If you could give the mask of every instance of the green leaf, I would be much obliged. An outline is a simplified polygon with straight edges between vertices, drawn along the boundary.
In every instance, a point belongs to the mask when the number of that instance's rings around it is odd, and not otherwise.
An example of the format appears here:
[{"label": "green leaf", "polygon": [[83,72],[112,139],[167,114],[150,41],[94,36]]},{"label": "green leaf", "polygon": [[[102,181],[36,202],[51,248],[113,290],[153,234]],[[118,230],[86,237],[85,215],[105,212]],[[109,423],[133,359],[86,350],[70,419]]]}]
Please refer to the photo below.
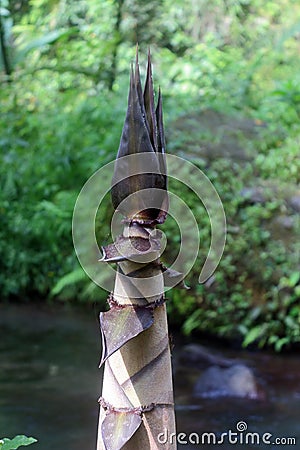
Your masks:
[{"label": "green leaf", "polygon": [[17,449],[22,446],[27,446],[37,442],[37,439],[36,439],[32,437],[27,437],[23,435],[19,435],[15,437],[12,440],[8,438],[3,438],[0,442],[0,449],[3,450],[13,450]]},{"label": "green leaf", "polygon": [[275,350],[278,352],[280,352],[283,346],[289,344],[290,341],[288,337],[284,337],[280,339],[275,343]]},{"label": "green leaf", "polygon": [[68,36],[77,32],[78,32],[77,28],[72,28],[70,29],[66,29],[54,30],[50,32],[32,40],[28,42],[23,46],[17,50],[17,53],[15,59],[15,63],[18,63],[22,61],[29,51],[39,49],[46,45],[55,43],[59,39],[63,37]]},{"label": "green leaf", "polygon": [[279,339],[280,338],[276,335],[271,335],[268,340],[268,344],[271,345],[275,344]]},{"label": "green leaf", "polygon": [[186,335],[190,335],[194,329],[196,329],[200,326],[201,322],[202,318],[201,320],[202,311],[201,309],[197,309],[186,319],[183,325],[183,330]]},{"label": "green leaf", "polygon": [[284,321],[288,328],[296,328],[298,327],[297,323],[296,323],[294,318],[290,316],[286,316],[284,320]]},{"label": "green leaf", "polygon": [[289,279],[290,287],[292,287],[296,286],[300,279],[300,273],[298,272],[294,272],[290,275]]},{"label": "green leaf", "polygon": [[57,295],[66,287],[70,285],[72,285],[85,279],[86,275],[82,268],[81,267],[64,276],[58,281],[51,291],[51,295]]},{"label": "green leaf", "polygon": [[264,331],[264,329],[263,325],[259,325],[252,328],[250,330],[245,337],[244,341],[243,342],[243,347],[247,347],[250,343],[252,343],[260,337],[261,337]]}]

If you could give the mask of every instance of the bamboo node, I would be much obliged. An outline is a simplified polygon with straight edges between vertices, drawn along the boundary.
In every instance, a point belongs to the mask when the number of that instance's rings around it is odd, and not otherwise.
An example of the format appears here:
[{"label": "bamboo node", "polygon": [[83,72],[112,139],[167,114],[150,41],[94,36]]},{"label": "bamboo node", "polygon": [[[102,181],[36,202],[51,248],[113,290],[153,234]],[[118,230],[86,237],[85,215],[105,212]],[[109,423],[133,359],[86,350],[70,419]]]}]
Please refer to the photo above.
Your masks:
[{"label": "bamboo node", "polygon": [[162,306],[167,300],[163,293],[160,298],[150,302],[144,305],[136,304],[138,303],[120,304],[114,297],[113,292],[111,292],[108,297],[107,301],[111,309],[115,308],[116,309],[123,309],[127,307],[130,307],[136,309],[148,309],[153,310],[158,307]]},{"label": "bamboo node", "polygon": [[112,405],[108,402],[102,397],[98,398],[98,402],[107,414],[114,413],[120,413],[124,414],[124,413],[141,415],[146,412],[149,412],[158,407],[164,407],[162,408],[170,407],[174,407],[174,403],[152,403],[148,405],[141,405],[137,407],[116,407]]}]

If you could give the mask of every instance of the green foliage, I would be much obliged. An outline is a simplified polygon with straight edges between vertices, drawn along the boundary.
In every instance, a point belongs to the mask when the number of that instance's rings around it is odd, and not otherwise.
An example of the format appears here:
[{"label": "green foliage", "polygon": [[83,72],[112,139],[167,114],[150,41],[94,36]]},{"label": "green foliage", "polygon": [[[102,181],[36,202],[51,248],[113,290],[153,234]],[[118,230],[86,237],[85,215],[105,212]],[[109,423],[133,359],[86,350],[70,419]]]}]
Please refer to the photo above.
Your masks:
[{"label": "green foliage", "polygon": [[0,440],[0,449],[3,450],[13,450],[17,449],[22,446],[27,446],[37,442],[37,440],[36,439],[31,437],[27,437],[23,435],[18,435],[12,439],[6,438],[4,438]]},{"label": "green foliage", "polygon": [[[195,214],[201,231],[200,255],[186,281],[192,288],[188,293],[174,290],[168,294],[171,322],[182,326],[186,333],[201,332],[240,340],[245,345],[273,346],[277,351],[300,340],[299,276],[299,247],[296,238],[300,223],[290,201],[299,183],[300,106],[299,93],[300,80],[299,39],[300,7],[298,1],[220,0],[193,2],[116,0],[66,1],[35,0],[30,2],[1,2],[0,129],[0,282],[2,299],[58,298],[63,301],[103,301],[107,295],[91,282],[78,265],[72,245],[71,226],[73,208],[78,194],[84,183],[96,169],[115,158],[125,113],[128,84],[129,61],[134,57],[135,45],[138,39],[143,54],[150,44],[153,51],[154,75],[162,84],[168,151],[189,159],[199,166],[213,182],[223,201],[228,223],[227,243],[221,263],[209,283],[197,286],[197,278],[209,246],[209,218],[195,196],[185,187],[170,183]],[[112,212],[109,199],[104,214],[96,216],[98,244],[105,244],[110,238],[109,222]],[[170,218],[163,227],[168,239],[168,258],[175,257],[179,245],[178,226]],[[258,201],[252,198],[257,185],[261,190],[263,199]],[[215,111],[215,115],[205,122],[204,111]],[[286,229],[279,224],[282,218],[289,223]],[[249,129],[249,121],[257,125],[257,130]],[[240,126],[242,118],[248,118],[244,128]],[[8,71],[3,58],[7,55]],[[239,150],[233,153],[238,141]],[[210,127],[214,119],[217,126]]]}]

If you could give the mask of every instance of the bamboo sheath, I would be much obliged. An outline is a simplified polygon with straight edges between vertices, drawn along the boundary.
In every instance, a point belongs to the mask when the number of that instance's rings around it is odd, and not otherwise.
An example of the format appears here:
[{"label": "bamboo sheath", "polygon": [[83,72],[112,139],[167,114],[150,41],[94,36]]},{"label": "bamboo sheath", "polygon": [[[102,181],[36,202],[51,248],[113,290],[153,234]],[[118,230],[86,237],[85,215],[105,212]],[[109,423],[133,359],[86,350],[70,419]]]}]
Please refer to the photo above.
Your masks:
[{"label": "bamboo sheath", "polygon": [[[171,362],[168,334],[166,308],[163,298],[163,275],[158,259],[146,264],[129,261],[119,262],[119,270],[116,276],[113,298],[115,306],[111,306],[111,310],[115,308],[120,311],[138,306],[138,311],[150,309],[153,319],[152,325],[125,343],[106,360],[105,364],[99,421],[97,450],[116,450],[120,448],[127,450],[154,450],[159,449],[176,450],[175,427]],[[130,434],[135,426],[129,418],[117,425],[118,420],[116,416],[123,413],[129,416],[139,413],[140,424],[129,440],[120,447],[126,438],[128,429]],[[112,418],[112,425],[109,421],[110,430],[106,430],[105,420],[110,414]],[[158,437],[163,435],[174,436],[166,442]],[[156,295],[151,295],[151,283],[153,287],[152,291]],[[134,278],[128,275],[132,273],[136,274]],[[152,310],[150,305],[156,305]],[[123,433],[123,439],[118,436]],[[104,436],[108,436],[106,443]]]},{"label": "bamboo sheath", "polygon": [[168,209],[167,178],[165,155],[165,144],[162,107],[162,97],[159,90],[157,104],[155,109],[150,53],[148,53],[148,64],[144,90],[142,90],[137,54],[135,68],[131,68],[127,111],[114,170],[111,194],[114,209],[125,217],[123,235],[118,237],[115,242],[103,248],[103,262],[116,263],[118,268],[115,281],[114,291],[108,299],[110,310],[100,314],[100,320],[103,350],[101,364],[105,363],[102,395],[99,401],[100,405],[97,450],[176,450],[175,427],[171,363],[164,292],[164,280],[170,278],[177,279],[181,274],[165,268],[159,261],[162,246],[159,231],[154,228],[165,221]]}]

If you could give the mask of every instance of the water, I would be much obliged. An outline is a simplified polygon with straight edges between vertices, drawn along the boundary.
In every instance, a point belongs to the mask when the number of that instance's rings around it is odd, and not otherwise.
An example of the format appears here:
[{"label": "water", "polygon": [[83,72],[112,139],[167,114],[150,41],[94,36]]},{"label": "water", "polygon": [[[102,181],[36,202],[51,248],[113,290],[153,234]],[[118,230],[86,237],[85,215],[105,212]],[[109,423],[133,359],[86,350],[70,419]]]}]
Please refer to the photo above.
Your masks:
[{"label": "water", "polygon": [[[97,400],[101,392],[101,372],[98,368],[101,353],[100,336],[97,318],[99,312],[92,308],[84,311],[64,306],[30,305],[0,305],[0,437],[12,437],[18,433],[36,437],[40,441],[31,448],[38,450],[95,450],[98,409]],[[253,369],[266,395],[263,400],[253,400],[222,398],[197,399],[192,395],[193,384],[200,372],[194,367],[181,367],[176,364],[175,383],[177,430],[187,435],[181,437],[181,442],[196,438],[195,433],[201,438],[203,432],[214,432],[219,439],[222,432],[235,431],[237,422],[245,421],[249,432],[257,432],[262,436],[266,431],[273,435],[270,441],[278,437],[297,437],[298,444],[292,448],[300,448],[300,371],[299,356],[294,354],[282,356],[265,353],[239,352],[222,348],[223,357],[243,359]],[[201,448],[246,449],[263,448],[290,448],[286,445],[234,445],[227,442],[220,445],[202,445],[182,444],[178,446],[179,450]],[[175,336],[174,361],[181,347],[180,338]]]},{"label": "water", "polygon": [[18,433],[36,437],[40,442],[34,446],[38,450],[72,450],[94,449],[95,442],[98,408],[97,400],[101,391],[101,371],[97,368],[100,358],[100,338],[96,315],[91,311],[85,313],[65,308],[0,306],[1,342],[0,340],[0,436],[11,437]]}]

